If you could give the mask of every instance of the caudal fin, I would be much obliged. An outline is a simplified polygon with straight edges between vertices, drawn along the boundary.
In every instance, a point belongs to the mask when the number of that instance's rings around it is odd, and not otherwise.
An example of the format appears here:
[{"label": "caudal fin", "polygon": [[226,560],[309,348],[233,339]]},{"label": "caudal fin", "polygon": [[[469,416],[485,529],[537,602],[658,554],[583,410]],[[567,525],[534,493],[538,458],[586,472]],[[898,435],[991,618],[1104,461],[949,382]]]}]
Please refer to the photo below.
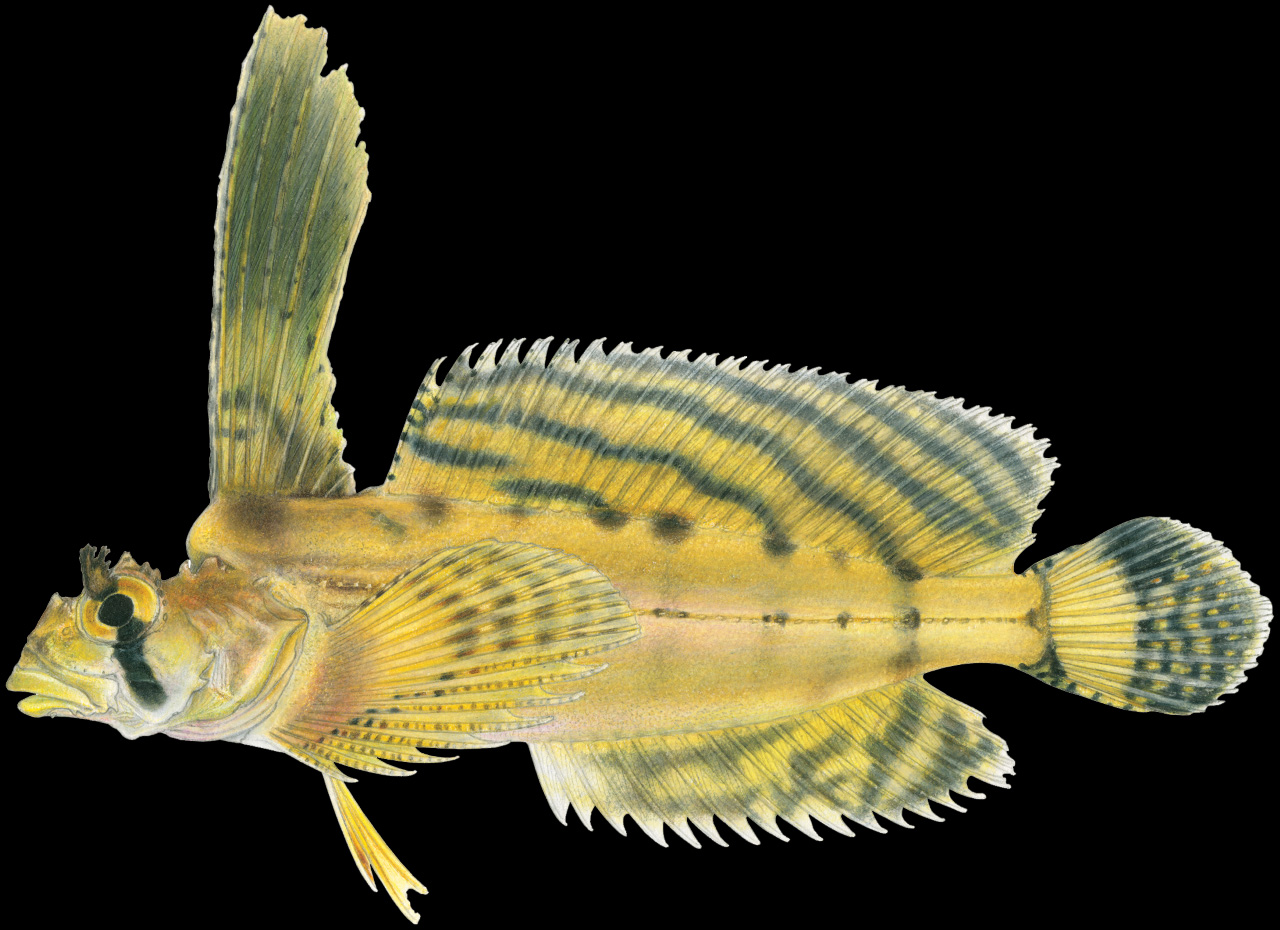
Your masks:
[{"label": "caudal fin", "polygon": [[1044,580],[1050,643],[1041,661],[1023,669],[1058,688],[1128,710],[1183,714],[1195,713],[1220,702],[1221,695],[1234,692],[1261,653],[1272,614],[1271,605],[1225,547],[1204,532],[1167,518],[1141,518],[1119,525],[1091,541],[1039,562],[1029,570]]}]

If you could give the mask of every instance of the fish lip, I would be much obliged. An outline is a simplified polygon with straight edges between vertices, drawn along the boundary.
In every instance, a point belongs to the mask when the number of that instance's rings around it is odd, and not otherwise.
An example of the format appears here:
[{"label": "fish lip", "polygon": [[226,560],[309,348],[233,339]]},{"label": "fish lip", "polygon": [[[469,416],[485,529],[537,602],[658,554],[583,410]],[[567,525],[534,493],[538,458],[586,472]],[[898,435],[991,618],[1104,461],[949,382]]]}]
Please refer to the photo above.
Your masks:
[{"label": "fish lip", "polygon": [[18,702],[19,710],[31,716],[100,714],[108,709],[106,704],[94,700],[81,690],[51,673],[34,653],[25,647],[18,663],[4,685],[8,691],[29,692],[31,696]]}]

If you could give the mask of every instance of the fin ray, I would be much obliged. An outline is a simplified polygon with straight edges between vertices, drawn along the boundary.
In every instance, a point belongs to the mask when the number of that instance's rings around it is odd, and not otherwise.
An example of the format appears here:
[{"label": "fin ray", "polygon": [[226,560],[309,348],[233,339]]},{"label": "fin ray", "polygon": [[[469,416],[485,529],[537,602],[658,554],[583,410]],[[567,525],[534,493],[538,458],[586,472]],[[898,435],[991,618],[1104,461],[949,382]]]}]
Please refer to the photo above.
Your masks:
[{"label": "fin ray", "polygon": [[402,914],[414,924],[418,923],[420,915],[412,909],[407,894],[410,889],[422,895],[427,893],[426,887],[398,859],[356,803],[345,783],[327,777],[324,783],[345,841],[358,868],[371,890],[377,891],[374,875],[376,874]]},{"label": "fin ray", "polygon": [[557,705],[580,698],[582,691],[565,694],[546,691],[544,685],[580,680],[605,668],[603,664],[579,660],[638,638],[640,628],[628,603],[600,573],[565,553],[525,544],[488,541],[439,551],[383,588],[331,628],[322,661],[322,672],[305,707],[295,718],[274,726],[271,737],[334,778],[335,764],[381,774],[412,774],[384,762],[437,761],[432,757],[415,755],[421,748],[473,748],[498,745],[475,735],[518,730],[551,720]]},{"label": "fin ray", "polygon": [[1020,668],[1051,685],[1122,709],[1180,714],[1201,712],[1238,688],[1263,649],[1272,615],[1271,605],[1225,547],[1200,530],[1167,518],[1141,518],[1117,526],[1091,541],[1039,562],[1028,571],[1045,584],[1049,643],[1040,661]]},{"label": "fin ray", "polygon": [[523,360],[492,343],[472,364],[468,349],[438,382],[435,364],[413,404],[384,491],[391,494],[419,494],[524,507],[579,510],[605,520],[632,517],[756,534],[771,553],[783,554],[802,544],[893,564],[907,573],[1004,572],[1027,543],[1053,465],[1030,430],[953,399],[861,382],[850,384],[844,376],[705,355],[691,361],[687,352],[633,351],[626,343],[605,354],[602,339],[589,344],[575,361],[571,341],[546,360],[550,340],[538,339]]},{"label": "fin ray", "polygon": [[330,401],[335,383],[325,357],[352,249],[369,201],[365,144],[356,142],[362,115],[343,68],[320,75],[327,56],[324,31],[304,27],[304,17],[282,18],[268,10],[243,66],[220,177],[216,225],[213,327],[211,343],[209,413],[211,499],[223,492],[332,496],[355,493],[352,472],[341,457],[344,442]]},{"label": "fin ray", "polygon": [[942,819],[928,807],[931,799],[963,811],[948,795],[952,791],[971,797],[982,797],[966,787],[970,775],[1000,785],[1013,768],[1003,741],[982,726],[980,714],[915,678],[782,721],[712,731],[649,736],[613,741],[529,742],[535,766],[552,810],[563,823],[570,806],[589,827],[592,808],[623,833],[622,817],[629,814],[647,835],[664,845],[663,824],[692,845],[699,845],[690,824],[722,844],[711,818],[716,817],[742,837],[758,843],[750,824],[785,841],[777,822],[780,818],[815,839],[814,821],[851,836],[841,817],[883,833],[875,814],[909,828],[901,813],[908,810],[930,819]]}]

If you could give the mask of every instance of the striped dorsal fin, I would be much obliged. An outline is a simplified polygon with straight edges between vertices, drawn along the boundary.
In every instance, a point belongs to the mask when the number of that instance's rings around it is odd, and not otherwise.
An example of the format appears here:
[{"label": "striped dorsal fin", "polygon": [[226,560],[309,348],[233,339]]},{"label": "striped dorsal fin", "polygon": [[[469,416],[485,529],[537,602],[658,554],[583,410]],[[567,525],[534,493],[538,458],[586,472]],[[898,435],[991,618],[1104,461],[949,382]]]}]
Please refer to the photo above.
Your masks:
[{"label": "striped dorsal fin", "polygon": [[577,660],[629,643],[641,635],[633,610],[605,577],[579,560],[560,551],[524,544],[489,541],[441,550],[396,579],[335,625],[326,639],[314,690],[298,712],[272,727],[270,736],[281,749],[332,778],[347,779],[334,764],[391,776],[412,774],[384,763],[442,761],[416,751],[421,748],[481,748],[499,744],[474,735],[522,729],[552,719],[556,705],[580,698],[583,692],[548,693],[543,686],[587,678],[605,665]]},{"label": "striped dorsal fin", "polygon": [[700,845],[689,824],[723,845],[712,819],[713,815],[745,839],[758,843],[747,821],[784,840],[776,822],[779,817],[815,839],[811,818],[842,834],[853,835],[841,817],[882,833],[873,813],[905,826],[903,810],[937,821],[928,800],[963,811],[950,797],[950,792],[981,799],[966,786],[970,775],[1003,788],[1013,768],[1004,741],[981,725],[981,714],[917,679],[912,679],[782,721],[710,731],[651,736],[615,741],[533,742],[529,744],[542,787],[557,817],[564,823],[570,805],[588,828],[593,807],[621,833],[628,813],[648,836],[665,846],[663,824],[694,846]]},{"label": "striped dorsal fin", "polygon": [[343,441],[330,400],[335,385],[326,354],[351,251],[369,199],[365,145],[355,143],[362,114],[343,68],[319,75],[326,59],[325,31],[305,28],[303,17],[282,19],[268,9],[244,63],[221,172],[216,223],[213,328],[210,370],[211,500],[223,491],[314,496],[354,494],[353,470],[341,460]]},{"label": "striped dorsal fin", "polygon": [[623,344],[606,355],[599,340],[574,359],[575,342],[565,343],[547,363],[548,339],[536,341],[522,361],[517,357],[521,341],[509,342],[499,359],[495,342],[471,365],[469,349],[439,384],[437,360],[414,401],[384,491],[527,507],[581,510],[605,519],[646,518],[682,527],[707,526],[760,535],[772,551],[783,553],[800,544],[890,564],[905,575],[1007,571],[1031,537],[1053,465],[1030,427],[1012,428],[1011,420],[932,395],[848,380],[842,375],[703,356],[691,361],[686,353],[635,352]]}]

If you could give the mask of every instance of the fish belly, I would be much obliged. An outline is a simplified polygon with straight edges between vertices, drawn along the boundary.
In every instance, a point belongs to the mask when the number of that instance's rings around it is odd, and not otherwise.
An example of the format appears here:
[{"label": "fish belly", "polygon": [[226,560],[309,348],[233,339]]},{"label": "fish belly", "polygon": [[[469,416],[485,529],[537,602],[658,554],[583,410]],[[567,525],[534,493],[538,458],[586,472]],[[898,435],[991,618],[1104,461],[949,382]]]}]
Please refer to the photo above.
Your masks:
[{"label": "fish belly", "polygon": [[789,717],[943,666],[974,662],[1020,663],[1039,659],[1046,642],[1038,611],[1043,593],[1037,581],[1010,573],[960,578],[904,578],[878,563],[807,547],[772,554],[754,537],[698,527],[673,527],[635,518],[620,525],[568,511],[523,511],[480,504],[367,493],[346,499],[220,499],[200,518],[187,541],[193,560],[213,554],[233,565],[296,584],[330,616],[339,617],[377,589],[437,551],[486,539],[527,543],[570,553],[604,574],[636,612],[642,634],[637,641],[582,662],[609,666],[586,680],[548,689],[583,693],[581,698],[555,707],[553,720],[492,738],[529,740],[608,739],[713,729]]}]

